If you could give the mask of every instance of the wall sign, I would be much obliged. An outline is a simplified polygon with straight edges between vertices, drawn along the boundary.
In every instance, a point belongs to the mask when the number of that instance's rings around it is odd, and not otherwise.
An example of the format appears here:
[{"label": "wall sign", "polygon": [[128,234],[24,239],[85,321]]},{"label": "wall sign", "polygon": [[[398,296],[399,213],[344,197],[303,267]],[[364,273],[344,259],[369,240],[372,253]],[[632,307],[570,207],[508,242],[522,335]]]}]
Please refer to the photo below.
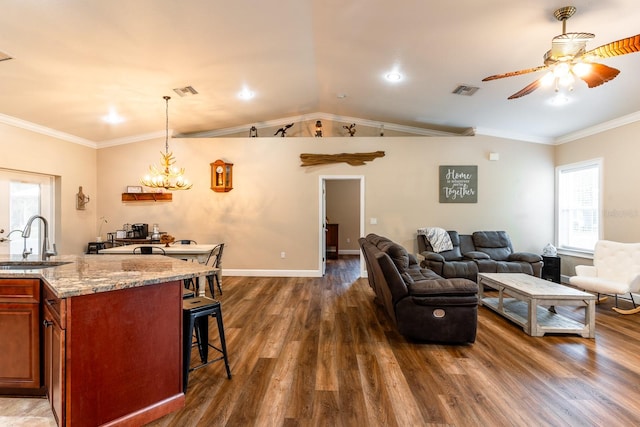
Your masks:
[{"label": "wall sign", "polygon": [[439,168],[439,186],[440,184],[439,199],[439,203],[477,203],[477,183],[478,177],[477,170],[477,166],[441,166]]}]

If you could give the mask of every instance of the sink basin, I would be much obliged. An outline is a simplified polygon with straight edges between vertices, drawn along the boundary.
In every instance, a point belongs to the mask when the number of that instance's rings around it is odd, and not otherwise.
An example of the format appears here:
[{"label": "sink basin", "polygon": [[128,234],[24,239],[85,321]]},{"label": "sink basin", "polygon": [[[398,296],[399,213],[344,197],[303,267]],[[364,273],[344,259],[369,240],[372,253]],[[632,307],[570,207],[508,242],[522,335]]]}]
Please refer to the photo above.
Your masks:
[{"label": "sink basin", "polygon": [[70,263],[71,262],[55,261],[2,261],[0,264],[0,270],[17,270],[36,269],[40,269],[54,267]]}]

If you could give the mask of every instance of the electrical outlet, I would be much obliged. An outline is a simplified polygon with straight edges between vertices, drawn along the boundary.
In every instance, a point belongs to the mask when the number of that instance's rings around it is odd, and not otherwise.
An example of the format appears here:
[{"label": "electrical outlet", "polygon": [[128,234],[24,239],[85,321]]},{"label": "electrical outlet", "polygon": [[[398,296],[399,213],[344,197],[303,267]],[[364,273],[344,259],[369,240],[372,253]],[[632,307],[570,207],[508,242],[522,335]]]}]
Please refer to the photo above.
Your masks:
[{"label": "electrical outlet", "polygon": [[347,243],[351,243],[351,239],[349,238],[347,238],[346,241]]},{"label": "electrical outlet", "polygon": [[283,250],[283,252],[281,252],[280,256],[282,257],[280,258],[284,258],[282,259],[286,258],[286,254]]}]

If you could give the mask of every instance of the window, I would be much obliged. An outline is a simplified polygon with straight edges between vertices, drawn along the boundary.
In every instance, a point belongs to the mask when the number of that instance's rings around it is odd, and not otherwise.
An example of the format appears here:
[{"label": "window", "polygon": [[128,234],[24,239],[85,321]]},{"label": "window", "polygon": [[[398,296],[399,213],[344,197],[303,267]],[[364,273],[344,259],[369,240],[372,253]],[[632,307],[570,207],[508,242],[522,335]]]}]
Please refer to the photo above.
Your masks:
[{"label": "window", "polygon": [[601,235],[601,181],[602,159],[597,159],[569,165],[560,166],[556,168],[557,224],[556,228],[558,248],[572,251],[585,252],[593,252],[595,244]]},{"label": "window", "polygon": [[53,241],[54,226],[53,205],[54,177],[48,176],[0,169],[0,228],[5,229],[4,238],[11,232],[9,237],[11,241],[0,245],[0,254],[21,254],[26,244],[27,250],[32,249],[34,254],[39,254],[42,246],[42,222],[37,220],[33,223],[30,237],[25,241],[20,235],[30,217],[34,215],[43,215],[49,222],[50,241]]}]

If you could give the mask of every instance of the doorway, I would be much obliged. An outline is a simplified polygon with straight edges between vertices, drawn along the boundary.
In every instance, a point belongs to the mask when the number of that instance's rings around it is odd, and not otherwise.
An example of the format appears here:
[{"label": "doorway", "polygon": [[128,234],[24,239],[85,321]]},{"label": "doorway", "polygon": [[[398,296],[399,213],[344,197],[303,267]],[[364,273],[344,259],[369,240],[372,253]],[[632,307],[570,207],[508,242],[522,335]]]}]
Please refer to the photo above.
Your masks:
[{"label": "doorway", "polygon": [[332,230],[337,230],[337,241],[333,243],[330,249],[334,249],[337,255],[358,255],[360,276],[364,278],[364,265],[362,255],[359,247],[358,240],[364,233],[364,176],[348,175],[338,175],[334,176],[319,176],[320,190],[319,211],[320,270],[323,277],[326,273],[327,253],[327,234],[328,224],[332,224]]}]

